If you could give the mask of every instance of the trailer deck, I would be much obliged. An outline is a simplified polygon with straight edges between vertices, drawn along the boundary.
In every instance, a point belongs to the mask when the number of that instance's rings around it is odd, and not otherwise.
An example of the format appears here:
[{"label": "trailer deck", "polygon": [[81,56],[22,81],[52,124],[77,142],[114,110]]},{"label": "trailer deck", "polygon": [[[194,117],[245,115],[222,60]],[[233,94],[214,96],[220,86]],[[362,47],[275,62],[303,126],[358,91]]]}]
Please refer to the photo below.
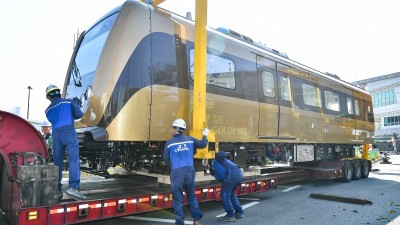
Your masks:
[{"label": "trailer deck", "polygon": [[[129,215],[168,208],[172,208],[172,195],[170,191],[170,185],[157,182],[157,178],[136,174],[106,179],[101,177],[95,176],[83,178],[81,184],[81,192],[87,196],[87,200],[81,201],[77,201],[64,194],[62,201],[57,204],[44,206],[25,208],[21,208],[20,214],[12,224],[31,225],[48,224],[48,225],[71,224],[98,220]],[[281,184],[304,180],[309,178],[307,171],[303,170],[294,170],[290,171],[286,170],[279,172],[267,173],[246,177],[236,192],[238,196],[254,193],[267,191]],[[219,192],[221,183],[214,180],[201,181],[196,183],[196,196],[199,203],[211,201],[220,200]]]},{"label": "trailer deck", "polygon": [[[96,200],[101,199],[123,197],[135,195],[140,195],[152,193],[165,193],[170,191],[170,185],[158,182],[159,178],[160,177],[154,176],[155,177],[138,174],[134,174],[130,175],[115,176],[111,178],[105,178],[97,176],[91,176],[82,178],[80,191],[89,199],[86,200]],[[305,180],[310,178],[309,177],[307,170],[283,168],[272,167],[268,168],[275,170],[270,172],[267,167],[262,169],[269,172],[256,175],[248,175],[244,177],[243,183],[262,181],[267,180],[271,180],[271,187],[275,186],[278,184],[282,184]],[[217,181],[209,174],[204,174],[201,179],[197,179],[201,176],[197,175],[196,180],[201,180],[196,182],[196,188],[216,187],[221,185],[221,183]],[[67,203],[74,200],[65,195],[61,203]],[[64,185],[64,192],[68,185]]]}]

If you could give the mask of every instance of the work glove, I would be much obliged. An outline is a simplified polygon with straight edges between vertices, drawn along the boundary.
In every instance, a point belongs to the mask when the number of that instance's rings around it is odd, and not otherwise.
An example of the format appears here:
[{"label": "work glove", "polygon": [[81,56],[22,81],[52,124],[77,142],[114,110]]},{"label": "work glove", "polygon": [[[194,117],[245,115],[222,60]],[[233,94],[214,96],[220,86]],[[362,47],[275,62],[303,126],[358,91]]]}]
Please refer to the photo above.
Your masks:
[{"label": "work glove", "polygon": [[204,128],[202,131],[203,135],[204,136],[208,137],[209,131],[209,129],[208,128]]},{"label": "work glove", "polygon": [[74,100],[76,104],[77,104],[80,108],[82,103],[81,100],[76,97],[75,97],[71,100]]},{"label": "work glove", "polygon": [[205,167],[209,167],[208,160],[209,159],[203,159],[202,161],[202,165]]}]

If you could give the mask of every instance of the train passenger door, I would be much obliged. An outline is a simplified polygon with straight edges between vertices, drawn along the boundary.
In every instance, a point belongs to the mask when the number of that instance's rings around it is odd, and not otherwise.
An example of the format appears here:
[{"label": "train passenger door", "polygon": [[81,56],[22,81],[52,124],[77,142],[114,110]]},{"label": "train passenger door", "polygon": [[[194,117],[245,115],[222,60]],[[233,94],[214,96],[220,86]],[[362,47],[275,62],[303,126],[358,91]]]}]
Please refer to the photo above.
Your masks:
[{"label": "train passenger door", "polygon": [[363,109],[364,107],[364,101],[360,98],[361,96],[362,95],[358,92],[353,91],[354,112],[355,114],[355,126],[357,138],[355,138],[361,140],[366,137],[365,132],[364,133],[366,126],[366,121],[363,119],[365,118]]},{"label": "train passenger door", "polygon": [[[351,90],[346,89],[345,93],[347,94],[345,96],[346,112],[345,122],[346,126],[346,134],[348,134],[348,137],[351,136],[350,140],[355,140],[356,130],[356,114],[355,110],[354,103],[353,91]],[[349,140],[344,140],[347,141]]]},{"label": "train passenger door", "polygon": [[263,139],[273,138],[279,136],[279,111],[278,98],[277,87],[276,66],[275,62],[260,56],[257,56],[257,69],[259,104],[259,115],[258,134],[258,138]]}]

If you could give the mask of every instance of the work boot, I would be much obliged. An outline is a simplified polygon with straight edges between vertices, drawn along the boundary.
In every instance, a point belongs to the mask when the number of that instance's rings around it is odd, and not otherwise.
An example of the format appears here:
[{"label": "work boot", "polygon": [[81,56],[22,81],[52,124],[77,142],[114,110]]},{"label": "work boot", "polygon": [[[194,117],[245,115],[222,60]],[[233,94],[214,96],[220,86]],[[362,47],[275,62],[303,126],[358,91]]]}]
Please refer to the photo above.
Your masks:
[{"label": "work boot", "polygon": [[193,225],[201,225],[200,220],[201,219],[194,219]]},{"label": "work boot", "polygon": [[57,193],[57,197],[60,202],[63,198],[63,193],[64,192],[60,191]]},{"label": "work boot", "polygon": [[219,218],[220,221],[229,222],[235,222],[235,218],[233,215],[232,217],[226,214],[225,216]]},{"label": "work boot", "polygon": [[86,196],[82,194],[81,193],[78,189],[73,188],[69,188],[66,192],[66,194],[67,194],[72,197],[75,198],[79,199],[80,200],[86,200]]},{"label": "work boot", "polygon": [[238,219],[242,219],[243,217],[243,213],[235,213],[235,218]]}]

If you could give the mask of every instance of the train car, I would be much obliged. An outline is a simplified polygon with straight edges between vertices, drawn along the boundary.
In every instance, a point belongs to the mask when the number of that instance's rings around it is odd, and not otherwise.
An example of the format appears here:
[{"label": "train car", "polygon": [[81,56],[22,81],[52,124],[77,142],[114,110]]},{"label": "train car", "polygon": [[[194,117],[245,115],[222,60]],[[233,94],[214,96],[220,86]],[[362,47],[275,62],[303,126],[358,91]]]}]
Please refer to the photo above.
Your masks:
[{"label": "train car", "polygon": [[[81,157],[90,172],[105,174],[110,166],[120,165],[129,173],[145,168],[153,172],[167,171],[161,160],[164,144],[170,137],[170,124],[177,118],[183,118],[191,129],[194,64],[194,21],[177,15],[164,9],[137,1],[126,1],[123,5],[108,13],[80,36],[71,59],[63,90],[63,96],[76,99],[85,115],[76,123]],[[286,54],[264,46],[243,35],[225,28],[214,29],[207,28],[208,42],[207,46],[206,105],[208,127],[216,132],[219,148],[231,153],[233,160],[242,167],[263,163],[266,159],[289,162],[293,165],[314,164],[322,160],[337,159],[354,156],[354,145],[373,144],[374,128],[372,101],[369,93],[348,83],[289,59]]]}]

